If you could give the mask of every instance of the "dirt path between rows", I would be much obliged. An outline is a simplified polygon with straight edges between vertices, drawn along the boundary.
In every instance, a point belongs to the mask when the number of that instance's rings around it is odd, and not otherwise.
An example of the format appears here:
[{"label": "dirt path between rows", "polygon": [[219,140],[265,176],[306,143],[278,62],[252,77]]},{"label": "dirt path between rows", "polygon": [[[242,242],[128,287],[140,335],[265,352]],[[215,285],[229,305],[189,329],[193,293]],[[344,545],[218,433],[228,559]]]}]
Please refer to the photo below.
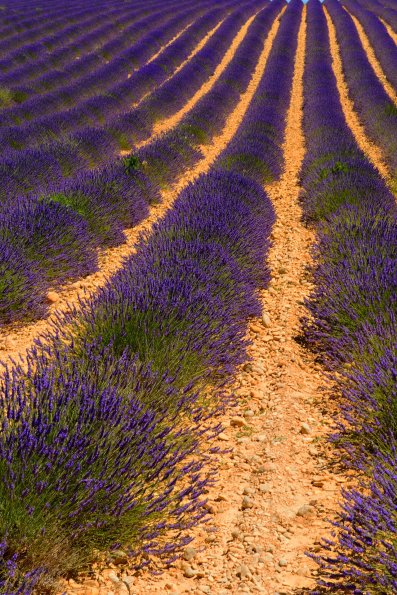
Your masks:
[{"label": "dirt path between rows", "polygon": [[396,91],[387,78],[377,58],[370,42],[359,20],[345,8],[346,12],[350,15],[355,25],[361,42],[370,63],[377,77],[382,84],[386,92],[392,101],[397,105],[397,96]]},{"label": "dirt path between rows", "polygon": [[284,146],[285,171],[280,181],[265,187],[273,201],[277,216],[269,259],[273,279],[268,290],[261,292],[264,314],[262,319],[251,321],[250,330],[252,363],[246,364],[237,378],[236,389],[240,397],[239,406],[226,416],[224,432],[219,436],[219,444],[231,450],[220,457],[218,482],[208,493],[211,522],[193,530],[194,541],[185,551],[184,557],[160,576],[129,572],[113,564],[81,587],[73,582],[67,591],[68,595],[111,595],[115,594],[148,595],[159,593],[178,595],[183,593],[219,595],[268,594],[292,594],[298,589],[314,586],[313,564],[304,553],[316,547],[319,537],[327,533],[328,526],[324,519],[335,514],[341,484],[348,480],[342,476],[332,476],[327,469],[327,447],[324,441],[331,423],[325,396],[320,391],[324,386],[324,380],[312,354],[307,353],[295,340],[304,310],[302,302],[312,288],[306,274],[314,234],[302,225],[298,198],[300,189],[298,178],[304,151],[302,127],[302,80],[304,65],[306,25],[304,16],[300,30],[295,72]]},{"label": "dirt path between rows", "polygon": [[[184,173],[176,183],[162,192],[161,203],[150,208],[149,216],[142,222],[133,228],[125,230],[127,241],[123,245],[103,251],[99,255],[99,271],[65,287],[55,293],[55,302],[50,306],[48,317],[22,327],[14,326],[3,327],[0,332],[0,359],[4,361],[10,357],[14,359],[23,357],[36,338],[45,333],[51,328],[52,321],[57,312],[61,312],[67,310],[71,304],[76,306],[81,297],[90,295],[105,284],[109,278],[122,266],[124,259],[128,257],[134,253],[136,242],[143,231],[150,231],[154,223],[164,216],[167,210],[171,208],[179,192],[199,175],[206,172],[219,154],[233,137],[249,105],[264,70],[272,43],[279,26],[279,20],[276,19],[266,41],[255,71],[247,90],[242,96],[238,105],[228,118],[223,133],[213,138],[212,144],[202,147],[203,157],[196,166]],[[228,58],[229,62],[233,56],[229,54]],[[206,87],[201,93],[208,92]],[[237,50],[236,43],[233,51]]]},{"label": "dirt path between rows", "polygon": [[366,134],[364,127],[360,121],[354,107],[354,103],[350,98],[347,84],[344,76],[343,67],[338,45],[335,27],[329,14],[325,6],[324,11],[327,21],[330,39],[330,44],[334,74],[336,78],[338,90],[343,111],[346,121],[352,132],[358,145],[386,181],[390,184],[390,174],[385,162],[381,149],[369,140]]}]

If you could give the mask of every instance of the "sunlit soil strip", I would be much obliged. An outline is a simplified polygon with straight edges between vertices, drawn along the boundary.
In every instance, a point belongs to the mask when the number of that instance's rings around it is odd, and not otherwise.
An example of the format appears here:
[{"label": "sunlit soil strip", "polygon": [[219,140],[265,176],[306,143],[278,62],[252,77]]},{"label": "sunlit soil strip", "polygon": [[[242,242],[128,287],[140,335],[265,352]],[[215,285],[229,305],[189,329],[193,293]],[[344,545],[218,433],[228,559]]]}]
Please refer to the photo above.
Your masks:
[{"label": "sunlit soil strip", "polygon": [[[290,107],[288,111],[284,145],[285,170],[280,180],[265,187],[273,203],[276,214],[272,246],[269,252],[268,262],[272,271],[272,280],[269,289],[262,292],[263,309],[270,316],[270,326],[259,333],[257,324],[252,335],[254,355],[261,354],[266,366],[266,379],[268,386],[268,410],[265,429],[270,445],[266,453],[278,471],[269,471],[269,477],[273,486],[270,497],[266,498],[268,521],[266,533],[269,542],[273,547],[272,553],[275,561],[285,559],[288,563],[265,574],[264,585],[268,593],[282,590],[314,587],[314,577],[310,576],[311,562],[305,560],[305,552],[311,549],[318,539],[319,531],[326,531],[326,520],[312,508],[308,507],[308,518],[296,516],[298,510],[305,510],[309,501],[319,501],[331,516],[336,508],[339,490],[335,477],[327,473],[327,491],[316,488],[316,482],[323,481],[324,470],[312,440],[324,441],[331,419],[323,393],[325,382],[312,356],[294,340],[300,330],[300,318],[307,313],[302,302],[310,293],[312,285],[306,271],[311,262],[310,250],[315,241],[315,233],[303,225],[299,196],[300,192],[299,175],[305,151],[305,143],[302,125],[303,111],[303,76],[305,64],[306,32],[306,7],[299,34]],[[275,538],[281,526],[290,528],[290,539],[285,541]],[[306,422],[311,434],[305,437],[300,430]],[[318,406],[317,400],[322,393],[322,406]],[[278,436],[283,436],[283,441],[274,440]]]},{"label": "sunlit soil strip", "polygon": [[395,90],[388,80],[378,60],[367,36],[362,26],[359,21],[355,16],[345,9],[348,13],[352,19],[357,29],[358,34],[363,47],[366,53],[371,66],[373,69],[376,75],[382,84],[386,92],[394,103],[397,104],[397,95]]},{"label": "sunlit soil strip", "polygon": [[208,32],[192,51],[186,60],[179,65],[173,73],[172,76],[176,74],[204,47],[209,40],[220,27],[224,21],[226,17],[223,17],[218,23],[215,27]]},{"label": "sunlit soil strip", "polygon": [[390,175],[381,150],[368,139],[364,128],[360,121],[354,108],[354,102],[350,99],[348,88],[344,76],[342,62],[339,51],[335,27],[327,10],[324,8],[326,18],[329,31],[332,62],[338,90],[345,119],[353,134],[358,145],[386,181],[390,184]]},{"label": "sunlit soil strip", "polygon": [[171,45],[184,33],[190,28],[194,21],[191,21],[187,26],[183,28],[170,40],[167,43],[160,47],[160,49],[148,60],[146,64],[150,64],[152,62],[159,56]]},{"label": "sunlit soil strip", "polygon": [[[77,305],[80,298],[94,293],[99,288],[123,265],[124,259],[134,253],[136,243],[142,232],[150,231],[154,223],[158,221],[172,206],[178,194],[186,185],[200,174],[206,172],[234,135],[250,103],[265,69],[270,49],[279,27],[279,19],[285,10],[284,8],[273,23],[251,80],[246,91],[242,95],[239,103],[230,115],[221,134],[213,139],[212,144],[201,147],[204,157],[191,169],[185,172],[177,182],[169,188],[162,191],[161,203],[150,207],[149,216],[142,222],[133,228],[125,230],[127,241],[123,245],[101,252],[99,256],[99,270],[95,273],[84,278],[72,284],[66,285],[64,289],[57,292],[58,299],[49,309],[49,317],[22,327],[4,327],[0,334],[0,357],[3,361],[9,357],[15,358],[24,357],[27,349],[31,347],[35,339],[51,328],[53,317],[56,312],[64,312],[72,305]],[[234,46],[234,50],[229,60],[230,63],[239,44]]]}]

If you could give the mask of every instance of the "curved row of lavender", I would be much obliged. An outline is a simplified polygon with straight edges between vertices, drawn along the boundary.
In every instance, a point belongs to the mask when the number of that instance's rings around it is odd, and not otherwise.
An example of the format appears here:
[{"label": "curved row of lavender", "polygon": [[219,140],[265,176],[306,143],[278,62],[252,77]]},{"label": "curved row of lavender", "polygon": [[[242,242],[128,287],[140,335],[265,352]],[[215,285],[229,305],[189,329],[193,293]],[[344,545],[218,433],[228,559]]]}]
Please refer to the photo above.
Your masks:
[{"label": "curved row of lavender", "polygon": [[[21,33],[21,22],[14,26],[13,30],[18,32],[14,38],[0,41],[0,47],[2,51],[2,56],[0,62],[0,75],[1,79],[11,71],[15,72],[15,80],[9,79],[13,86],[19,82],[19,71],[29,73],[29,79],[40,73],[33,63],[41,65],[43,72],[49,69],[52,61],[59,57],[61,48],[68,48],[69,44],[78,45],[78,38],[83,37],[81,51],[85,51],[85,31],[89,34],[96,31],[100,32],[101,16],[105,25],[109,19],[114,18],[117,24],[117,17],[123,14],[127,17],[131,12],[125,8],[102,7],[101,12],[95,11],[93,15],[92,8],[85,8],[79,11],[68,12],[58,19],[49,17],[49,22],[25,35]],[[75,56],[66,51],[66,58]]]},{"label": "curved row of lavender", "polygon": [[[100,76],[100,72],[95,71],[88,76],[95,87],[95,97],[86,97],[85,86],[86,79],[78,83],[79,94],[82,96],[75,106],[57,113],[50,113],[18,126],[10,126],[0,130],[0,144],[10,158],[13,153],[17,159],[22,150],[48,143],[46,149],[49,153],[61,141],[54,142],[55,137],[71,143],[75,137],[69,133],[82,129],[90,130],[94,126],[105,130],[110,140],[117,138],[117,119],[133,111],[131,106],[141,101],[145,95],[150,94],[166,81],[173,77],[175,71],[187,58],[196,45],[229,11],[233,11],[233,3],[227,2],[214,9],[207,11],[202,17],[195,20],[180,37],[161,52],[156,58],[145,64],[150,58],[149,52],[155,53],[152,47],[152,41],[155,37],[157,42],[173,36],[183,28],[187,20],[193,20],[192,9],[175,17],[164,26],[157,28],[134,45],[131,49],[137,69],[127,75],[127,70],[131,69],[131,65],[126,66],[125,57],[121,58],[122,72],[118,72],[117,65],[112,61],[107,69],[108,76]],[[202,71],[204,67],[200,68],[200,60],[204,61],[215,52],[219,53],[222,46],[226,52],[227,45],[222,40],[221,31],[217,31],[202,51],[192,60],[195,70]],[[223,26],[222,31],[231,42],[233,34],[237,33],[237,24],[243,25],[243,13],[237,13],[233,19],[231,15]],[[193,11],[198,16],[203,10],[201,6]],[[116,151],[123,147],[121,139],[115,147]],[[191,83],[188,88],[192,88],[192,95],[197,88]],[[146,112],[152,107],[146,100]],[[114,83],[109,89],[109,76]],[[113,131],[112,121],[115,121],[116,131]],[[14,152],[9,150],[15,146]],[[164,115],[160,112],[157,117]],[[114,71],[109,66],[114,66]]]},{"label": "curved row of lavender", "polygon": [[252,100],[241,124],[232,140],[218,158],[213,168],[224,171],[235,170],[261,184],[269,183],[279,178],[284,168],[284,158],[282,146],[284,138],[286,114],[290,103],[296,51],[298,42],[298,33],[303,5],[299,0],[294,0],[282,20],[275,40],[272,46],[267,62],[264,75]]},{"label": "curved row of lavender", "polygon": [[[326,7],[334,23],[342,60],[344,74],[354,106],[370,138],[382,149],[394,183],[397,179],[397,108],[386,92],[382,84],[373,70],[361,42],[353,20],[337,0],[329,0]],[[397,63],[394,62],[394,69],[397,69]]]},{"label": "curved row of lavender", "polygon": [[[22,89],[24,93],[23,102],[2,110],[1,127],[10,126],[65,109],[82,99],[95,95],[96,91],[110,89],[115,82],[126,78],[133,69],[141,66],[178,32],[178,27],[168,34],[167,23],[172,22],[176,15],[186,13],[182,26],[189,24],[189,9],[191,17],[200,10],[192,8],[192,1],[186,2],[155,5],[149,13],[132,11],[129,18],[125,13],[126,28],[114,37],[119,28],[113,29],[113,34],[103,46],[80,56],[75,56],[76,50],[73,45],[61,50],[62,60],[60,65],[64,71],[60,76],[51,60],[46,57],[49,72],[44,70],[42,64],[34,62],[22,67],[17,71],[12,71],[3,76],[1,83],[5,87],[12,81],[20,82],[27,78],[25,85]],[[33,88],[29,88],[31,73],[44,74],[33,83]],[[92,43],[92,39],[84,39],[82,48],[84,52],[84,42]],[[95,40],[97,30],[92,34]],[[150,35],[155,31],[158,37]],[[40,89],[40,84],[44,84],[44,89]],[[21,87],[17,85],[16,90],[20,91]]]},{"label": "curved row of lavender", "polygon": [[350,592],[359,595],[392,594],[397,592],[397,515],[396,354],[397,320],[396,316],[397,208],[395,200],[379,174],[359,148],[344,118],[332,67],[327,25],[323,10],[318,2],[309,2],[308,8],[307,46],[313,49],[306,54],[304,127],[308,149],[302,169],[302,202],[306,219],[316,226],[317,237],[314,272],[315,289],[306,303],[311,316],[304,322],[305,339],[331,371],[335,394],[340,407],[335,438],[342,462],[356,471],[361,483],[357,489],[344,491],[342,509],[337,521],[334,542],[326,542],[322,554],[316,557],[320,567],[319,592],[340,593]]},{"label": "curved row of lavender", "polygon": [[[12,52],[24,44],[28,45],[47,34],[57,34],[58,31],[68,26],[67,22],[75,22],[84,21],[85,16],[92,14],[92,7],[83,2],[77,4],[60,7],[60,4],[54,3],[53,10],[46,10],[44,14],[40,11],[34,10],[29,14],[29,11],[25,11],[22,18],[20,12],[12,18],[5,15],[9,14],[9,10],[2,14],[2,25],[0,28],[0,48],[3,53]],[[106,6],[110,6],[115,3],[105,2]]]},{"label": "curved row of lavender", "polygon": [[[132,11],[110,11],[92,15],[78,26],[71,26],[65,31],[61,31],[59,36],[63,41],[63,45],[58,48],[55,43],[54,36],[45,36],[41,42],[45,49],[42,56],[37,56],[35,52],[21,52],[24,58],[21,64],[19,60],[14,68],[10,66],[1,77],[2,88],[8,89],[12,100],[7,104],[3,102],[3,111],[4,121],[1,125],[6,125],[30,116],[28,109],[29,105],[38,109],[32,99],[41,93],[45,99],[45,92],[53,99],[54,108],[57,107],[55,100],[62,101],[62,94],[54,95],[54,91],[62,85],[69,85],[75,80],[87,73],[92,68],[101,66],[119,52],[126,49],[128,43],[132,43],[137,32],[133,22],[143,18],[142,8]],[[3,62],[2,70],[6,70],[7,62],[7,58]],[[27,108],[16,105],[23,102],[27,102]],[[119,32],[116,45],[114,35],[115,31]]]},{"label": "curved row of lavender", "polygon": [[[13,202],[0,218],[0,236],[4,247],[0,255],[0,268],[5,274],[0,301],[0,311],[4,321],[43,316],[48,306],[45,299],[48,288],[93,272],[97,266],[97,247],[116,245],[124,241],[124,228],[133,226],[147,215],[148,204],[158,199],[158,184],[168,184],[202,156],[197,145],[211,141],[215,133],[221,129],[229,112],[233,109],[248,84],[260,51],[260,44],[270,28],[274,8],[268,10],[262,18],[258,17],[230,63],[209,94],[190,112],[177,129],[140,150],[137,155],[138,169],[130,168],[131,159],[117,160],[101,169],[86,173],[64,183],[54,182],[53,189],[36,197],[20,198]],[[240,23],[260,7],[260,3],[250,3],[231,17],[229,25],[237,31]],[[48,156],[40,161],[36,152],[36,171],[42,170],[48,178],[51,174]],[[207,129],[204,137],[197,138],[202,113],[205,114]],[[181,96],[179,78],[173,88],[176,110]],[[215,45],[212,65],[227,49]],[[206,114],[209,107],[212,111],[212,125]],[[209,76],[205,69],[197,77]],[[193,76],[191,82],[193,88],[198,82]],[[170,91],[164,101],[171,101]],[[190,87],[186,81],[186,96]],[[222,94],[228,99],[219,101]]]},{"label": "curved row of lavender", "polygon": [[[82,73],[89,57],[94,65],[111,56],[116,52],[127,47],[129,34],[134,34],[134,30],[130,25],[136,17],[142,17],[147,13],[136,5],[132,11],[129,7],[107,10],[105,6],[86,9],[80,15],[78,10],[74,18],[68,13],[62,20],[63,28],[54,31],[52,22],[42,31],[39,40],[34,43],[23,45],[23,35],[17,34],[14,45],[18,48],[8,52],[4,48],[0,65],[1,93],[1,104],[3,116],[7,111],[7,106],[13,107],[31,97],[40,89],[40,82],[44,90],[57,84],[58,77],[63,80],[58,68],[65,68],[71,79],[72,75],[78,76],[79,72],[77,67],[81,65]],[[109,35],[109,28],[114,18],[114,25],[120,33],[121,40],[116,40]],[[124,14],[125,21],[121,24],[116,17]],[[75,63],[66,68],[70,61]],[[55,70],[51,77],[50,69]],[[20,30],[19,22],[16,29]],[[36,35],[41,33],[37,30]]]},{"label": "curved row of lavender", "polygon": [[356,0],[343,0],[343,4],[360,22],[370,42],[376,56],[389,82],[397,89],[397,47],[383,23],[371,12],[361,7]]},{"label": "curved row of lavender", "polygon": [[[107,551],[111,561],[113,549],[124,548],[138,567],[174,558],[189,540],[187,529],[204,518],[203,497],[212,478],[211,461],[216,453],[211,438],[221,430],[217,416],[230,401],[226,391],[237,366],[246,360],[246,320],[261,313],[257,292],[269,282],[269,272],[265,263],[274,216],[272,206],[260,183],[240,174],[238,160],[221,169],[227,150],[213,169],[181,192],[173,208],[148,237],[142,239],[136,252],[102,290],[79,311],[72,311],[59,321],[56,331],[30,351],[28,373],[17,366],[6,371],[0,395],[2,415],[0,441],[2,520],[1,594],[31,593],[35,584],[47,586],[60,574],[83,567],[94,559],[96,550]],[[298,27],[302,12],[301,0],[293,0],[283,17],[260,88],[272,90],[278,117],[268,109],[269,97],[258,92],[254,110],[247,114],[238,132],[241,144],[233,143],[233,155],[242,154],[250,161],[244,126],[250,135],[255,117],[266,133],[252,144],[252,163],[258,154],[263,154],[262,171],[280,171],[282,156],[280,149],[287,106],[286,94],[291,85]],[[285,2],[276,0],[254,20],[252,40],[261,46],[266,35],[259,36],[270,15],[275,18]],[[232,88],[240,73],[229,71],[228,85]],[[283,63],[288,81],[275,73]],[[285,55],[287,38],[292,46]],[[18,514],[19,524],[12,523]]]},{"label": "curved row of lavender", "polygon": [[[140,149],[139,154],[142,160],[147,163],[146,170],[151,178],[156,180],[161,185],[167,185],[176,177],[177,173],[195,164],[201,157],[200,146],[210,144],[214,136],[220,134],[224,128],[228,116],[237,105],[242,94],[246,91],[256,66],[266,38],[275,18],[283,4],[283,0],[278,0],[271,3],[265,3],[265,8],[259,12],[250,26],[245,37],[235,53],[233,59],[213,86],[182,119],[176,127],[161,136],[156,140]],[[176,99],[181,91],[178,84],[175,89]]]},{"label": "curved row of lavender", "polygon": [[393,0],[391,4],[389,3],[380,2],[379,0],[358,0],[360,4],[367,9],[373,12],[380,18],[381,18],[391,26],[397,34],[397,11]]},{"label": "curved row of lavender", "polygon": [[[150,65],[145,66],[145,61],[151,57],[150,42],[154,34],[158,38],[171,37],[183,27],[183,21],[186,17],[186,13],[183,18],[176,16],[164,26],[155,30],[132,47],[142,65],[129,79],[125,72],[121,77],[121,83],[114,88],[111,96],[99,96],[88,101],[79,102],[75,108],[68,111],[43,118],[35,118],[31,124],[5,128],[1,132],[3,142],[7,148],[2,159],[3,196],[24,192],[24,187],[15,186],[15,170],[18,170],[18,164],[46,158],[56,162],[57,153],[62,152],[58,158],[64,170],[53,175],[54,181],[71,175],[74,171],[88,168],[99,164],[101,160],[110,160],[114,154],[118,152],[118,146],[110,131],[105,131],[101,128],[87,127],[95,118],[102,119],[101,108],[110,107],[116,112],[128,106],[133,99],[133,90],[137,87],[135,97],[139,100],[145,92],[154,88],[158,80],[149,78],[146,88],[143,83],[141,72],[149,74],[148,70],[161,68],[163,77],[167,76],[163,69],[167,69],[171,76],[174,69],[187,57],[191,44],[188,35],[183,36],[182,45],[180,39],[173,43]],[[30,191],[36,188],[43,188],[43,183],[39,180],[33,165],[33,171],[22,171],[20,177]],[[197,25],[199,33],[204,33],[202,26],[206,24],[200,20],[191,27],[193,36]],[[69,127],[83,128],[79,134],[73,135],[67,134]],[[216,22],[217,11],[213,11],[209,24]],[[40,147],[34,152],[23,149],[38,146]],[[47,176],[47,184],[53,180]],[[10,145],[17,147],[11,151]],[[97,83],[100,89],[102,83]],[[179,49],[181,58],[177,53]]]}]

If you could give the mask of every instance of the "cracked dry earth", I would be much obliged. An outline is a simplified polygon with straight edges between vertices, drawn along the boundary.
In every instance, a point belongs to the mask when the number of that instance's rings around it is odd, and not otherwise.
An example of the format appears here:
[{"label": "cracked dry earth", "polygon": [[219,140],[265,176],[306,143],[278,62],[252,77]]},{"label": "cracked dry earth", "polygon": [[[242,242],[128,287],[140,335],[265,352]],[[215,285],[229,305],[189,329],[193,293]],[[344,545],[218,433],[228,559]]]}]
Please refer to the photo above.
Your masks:
[{"label": "cracked dry earth", "polygon": [[269,595],[298,593],[315,585],[315,565],[305,554],[318,548],[320,538],[330,532],[325,519],[334,516],[337,509],[341,485],[350,483],[349,477],[330,472],[326,440],[331,421],[323,376],[313,357],[295,340],[300,330],[300,317],[306,313],[302,302],[311,290],[310,275],[306,272],[315,235],[301,224],[299,172],[304,153],[304,141],[301,127],[302,113],[302,81],[305,45],[305,18],[300,30],[291,103],[288,115],[284,148],[285,170],[281,180],[266,187],[278,216],[272,235],[273,244],[268,261],[272,271],[272,280],[268,289],[261,292],[263,317],[250,322],[249,329],[251,362],[244,365],[235,383],[240,404],[224,418],[225,429],[219,437],[219,445],[229,451],[220,456],[217,482],[208,492],[209,523],[192,530],[193,540],[181,559],[159,576],[130,571],[122,563],[109,566],[81,584],[69,581],[67,595],[107,595],[122,594],[139,595],[160,593],[178,595],[185,593],[219,595],[259,593]]}]

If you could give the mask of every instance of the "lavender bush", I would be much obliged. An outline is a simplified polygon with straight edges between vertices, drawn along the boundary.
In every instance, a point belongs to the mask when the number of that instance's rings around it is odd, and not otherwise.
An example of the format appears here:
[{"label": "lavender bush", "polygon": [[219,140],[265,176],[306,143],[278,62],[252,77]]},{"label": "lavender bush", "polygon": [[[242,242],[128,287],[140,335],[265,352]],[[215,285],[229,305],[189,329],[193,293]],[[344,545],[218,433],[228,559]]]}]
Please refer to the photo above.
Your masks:
[{"label": "lavender bush", "polygon": [[217,160],[216,168],[236,170],[262,183],[271,181],[277,178],[281,173],[283,165],[283,152],[281,148],[284,139],[285,119],[290,100],[295,55],[297,46],[297,37],[302,11],[302,3],[293,0],[280,24],[279,30],[271,49],[264,74],[260,82],[256,93],[236,134]]},{"label": "lavender bush", "polygon": [[[0,435],[1,501],[0,530],[3,560],[0,569],[0,592],[30,593],[33,589],[48,590],[60,574],[86,569],[98,553],[123,548],[138,567],[172,560],[189,540],[187,530],[205,517],[203,496],[211,479],[212,439],[221,429],[216,417],[231,399],[225,391],[237,366],[245,360],[247,317],[261,314],[256,290],[267,285],[270,274],[265,262],[274,215],[273,208],[261,185],[233,170],[204,174],[180,194],[173,209],[138,246],[137,252],[94,298],[85,302],[79,312],[73,310],[60,317],[53,332],[29,351],[27,369],[14,364],[6,369],[0,383],[1,430]],[[210,101],[215,101],[222,89],[237,87],[226,107],[230,110],[245,87],[259,51],[258,42],[265,35],[282,4],[280,0],[263,12]],[[77,189],[65,188],[64,196],[87,196],[89,205],[100,204],[102,184],[109,185],[105,195],[114,196],[114,212],[120,218],[128,215],[118,198],[119,184],[128,192],[128,174],[120,163],[123,172],[107,170],[97,184],[96,177],[82,179]],[[198,154],[191,135],[194,119],[166,138],[181,166]],[[39,203],[77,217],[55,194]],[[208,126],[209,135],[225,117],[225,111],[219,111]],[[143,172],[131,172],[137,183],[147,188]],[[88,203],[75,199],[76,212]],[[268,158],[272,163],[281,158],[277,151]],[[293,24],[300,11],[291,6]],[[203,117],[203,103],[193,117]],[[89,228],[88,210],[84,214]],[[282,122],[276,124],[281,134]]]}]

